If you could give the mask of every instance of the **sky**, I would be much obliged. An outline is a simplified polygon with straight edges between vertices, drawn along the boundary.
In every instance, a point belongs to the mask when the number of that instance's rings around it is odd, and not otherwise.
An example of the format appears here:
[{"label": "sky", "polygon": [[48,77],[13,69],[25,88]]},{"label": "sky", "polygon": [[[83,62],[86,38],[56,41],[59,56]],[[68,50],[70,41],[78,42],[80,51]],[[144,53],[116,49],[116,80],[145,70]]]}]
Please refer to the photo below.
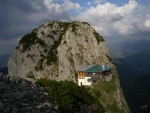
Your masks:
[{"label": "sky", "polygon": [[32,29],[36,28],[42,24],[50,20],[73,21],[85,21],[91,24],[91,26],[95,28],[98,33],[103,36],[107,43],[113,43],[126,40],[133,40],[145,39],[150,40],[150,0],[1,0],[0,3],[0,54],[10,53],[9,54],[13,51],[21,37],[28,33],[32,31]]}]

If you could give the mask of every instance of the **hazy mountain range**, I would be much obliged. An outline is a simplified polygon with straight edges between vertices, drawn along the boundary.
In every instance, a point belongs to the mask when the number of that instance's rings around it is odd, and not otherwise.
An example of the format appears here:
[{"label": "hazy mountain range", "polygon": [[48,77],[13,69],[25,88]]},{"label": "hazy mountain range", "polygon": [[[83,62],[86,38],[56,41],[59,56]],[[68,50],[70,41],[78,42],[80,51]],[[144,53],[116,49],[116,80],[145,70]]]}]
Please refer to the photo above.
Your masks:
[{"label": "hazy mountain range", "polygon": [[128,104],[133,113],[138,113],[142,112],[143,113],[148,113],[150,110],[150,106],[149,108],[150,102],[149,98],[150,92],[149,90],[150,86],[150,71],[149,73],[150,65],[150,41],[148,40],[143,40],[140,40],[132,42],[124,42],[115,44],[115,46],[111,45],[110,46],[110,54],[113,59],[113,61],[117,68],[117,70],[120,76],[120,79],[124,94]]},{"label": "hazy mountain range", "polygon": [[10,56],[9,54],[3,54],[5,55],[0,55],[0,73],[7,74],[8,73],[7,64],[8,60]]},{"label": "hazy mountain range", "polygon": [[120,77],[122,85],[129,84],[127,83],[135,80],[141,76],[147,74],[149,74],[150,62],[150,41],[148,40],[143,40],[145,39],[141,40],[140,40],[132,42],[126,42],[118,43],[114,46],[110,45],[110,54],[113,59],[114,64],[117,66],[118,72],[119,72],[121,76]]},{"label": "hazy mountain range", "polygon": [[124,94],[128,103],[129,106],[132,111],[135,111],[132,113],[150,113],[150,89],[149,91],[150,87],[150,73],[149,75],[145,75],[139,78],[134,82],[129,85],[125,88],[124,89]]},{"label": "hazy mountain range", "polygon": [[3,54],[5,55],[0,55],[0,68],[6,67],[7,65],[8,60],[10,56],[9,54]]}]

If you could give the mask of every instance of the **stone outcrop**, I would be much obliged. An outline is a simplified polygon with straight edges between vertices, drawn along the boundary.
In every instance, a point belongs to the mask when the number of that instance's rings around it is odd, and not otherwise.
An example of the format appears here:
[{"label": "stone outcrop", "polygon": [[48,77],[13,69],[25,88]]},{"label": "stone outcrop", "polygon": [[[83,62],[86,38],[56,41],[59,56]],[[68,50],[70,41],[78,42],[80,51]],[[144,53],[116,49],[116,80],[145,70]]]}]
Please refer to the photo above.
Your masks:
[{"label": "stone outcrop", "polygon": [[2,78],[1,76],[0,83],[0,113],[56,113],[58,112],[55,108],[54,104],[49,100],[48,94],[44,92],[42,87],[40,87],[35,84],[28,81],[22,79],[18,79],[14,81],[10,81],[9,78],[4,77]]},{"label": "stone outcrop", "polygon": [[[55,101],[56,100],[51,101],[49,96],[50,96],[46,91],[45,93],[45,88],[44,88],[33,82],[25,80],[25,79],[18,78],[16,79],[10,80],[9,77],[2,75],[4,76],[0,76],[0,113],[62,113],[62,112],[58,107],[58,106]],[[93,113],[91,107],[86,104],[80,103],[79,101],[79,109],[80,113]],[[65,113],[67,113],[66,111]]]},{"label": "stone outcrop", "polygon": [[9,60],[8,64],[8,68],[10,76],[20,77],[28,79],[29,78],[35,79],[39,78],[44,77],[56,80],[71,80],[75,81],[75,79],[76,69],[84,65],[95,64],[111,64],[108,59],[107,54],[107,48],[103,38],[87,23],[85,22],[58,22],[53,21],[45,23],[38,28],[33,30],[32,32],[24,36],[20,41],[13,54]]}]

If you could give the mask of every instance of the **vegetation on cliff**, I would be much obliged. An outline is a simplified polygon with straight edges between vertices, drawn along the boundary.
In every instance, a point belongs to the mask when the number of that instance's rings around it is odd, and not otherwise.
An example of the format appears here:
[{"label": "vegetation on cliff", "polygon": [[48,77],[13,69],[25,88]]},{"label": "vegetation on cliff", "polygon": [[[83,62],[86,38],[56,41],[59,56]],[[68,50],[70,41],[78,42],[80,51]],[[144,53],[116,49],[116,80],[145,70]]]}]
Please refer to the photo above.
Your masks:
[{"label": "vegetation on cliff", "polygon": [[[78,33],[78,28],[80,27],[79,23],[75,21],[76,22],[64,22],[50,21],[47,26],[51,28],[55,28],[56,24],[59,26],[54,30],[50,31],[50,34],[46,34],[42,31],[41,33],[42,35],[53,39],[54,40],[54,44],[49,48],[49,44],[48,46],[45,41],[37,36],[37,34],[38,28],[35,29],[30,33],[26,35],[19,41],[19,45],[15,48],[18,49],[23,53],[24,52],[30,51],[33,45],[38,44],[38,46],[42,47],[45,51],[44,51],[45,53],[39,56],[41,56],[41,57],[39,61],[35,67],[36,72],[37,71],[39,71],[43,70],[43,64],[45,61],[47,65],[53,65],[51,64],[57,62],[57,49],[61,42],[65,33],[66,33],[67,29],[71,28],[75,35]],[[96,39],[98,44],[103,41],[105,40],[94,30],[93,34]],[[27,57],[32,57],[32,55],[28,53]],[[88,23],[84,22],[81,23],[84,24],[88,24],[86,25],[90,26]],[[56,37],[56,34],[59,38],[57,40],[53,37]],[[39,28],[44,26],[42,25]]]},{"label": "vegetation on cliff", "polygon": [[[37,43],[42,46],[46,46],[45,45],[44,41],[43,41],[37,37],[35,32],[34,31],[32,32],[31,33],[26,35],[19,41],[19,45],[21,45],[22,43],[23,47],[21,51],[22,52],[26,52],[24,51],[30,50],[30,47],[35,44]],[[18,49],[19,47],[20,46],[15,47]]]},{"label": "vegetation on cliff", "polygon": [[102,36],[101,36],[95,31],[94,30],[94,35],[99,45],[100,41],[101,42],[105,41]]},{"label": "vegetation on cliff", "polygon": [[119,94],[118,90],[119,88],[118,78],[116,77],[119,76],[114,74],[112,77],[113,78],[109,81],[102,81],[100,80],[93,85],[90,91],[90,94],[95,97],[95,98],[101,102],[107,112],[116,113],[124,113],[129,112],[127,108],[128,108],[126,103],[125,102],[121,93]]},{"label": "vegetation on cliff", "polygon": [[76,83],[69,81],[62,81],[58,82],[53,80],[43,79],[39,79],[38,81],[37,79],[37,84],[38,84],[43,87],[44,87],[46,92],[48,92],[50,99],[57,105],[59,110],[64,113],[79,113],[81,108],[81,105],[84,105],[91,106],[93,112],[96,113],[103,113],[105,111],[103,107],[99,101],[97,99],[90,95],[89,90],[89,88],[81,87],[79,87]]},{"label": "vegetation on cliff", "polygon": [[[34,29],[31,33],[30,33],[24,36],[19,42],[19,45],[15,48],[18,49],[20,45],[23,45],[23,47],[21,51],[22,52],[26,52],[24,51],[30,50],[30,47],[35,44],[37,43],[42,46],[46,46],[45,42],[37,37],[36,30],[39,28]],[[57,42],[56,40],[55,42],[52,50],[57,48],[59,45],[62,39],[62,37],[65,33],[69,26],[72,28],[72,32],[75,32],[76,34],[76,28],[79,27],[78,23],[77,25],[75,20],[75,22],[63,22],[52,21],[47,25],[50,26],[54,26],[54,24],[55,22],[58,23],[62,31],[60,31],[60,37]],[[103,41],[105,41],[102,36],[100,36],[95,30],[93,33],[98,43],[98,44]],[[52,31],[53,34],[57,34],[59,32],[57,31]],[[88,24],[90,26],[87,22],[81,22],[84,24]],[[50,36],[54,37],[51,35],[50,35]]]}]

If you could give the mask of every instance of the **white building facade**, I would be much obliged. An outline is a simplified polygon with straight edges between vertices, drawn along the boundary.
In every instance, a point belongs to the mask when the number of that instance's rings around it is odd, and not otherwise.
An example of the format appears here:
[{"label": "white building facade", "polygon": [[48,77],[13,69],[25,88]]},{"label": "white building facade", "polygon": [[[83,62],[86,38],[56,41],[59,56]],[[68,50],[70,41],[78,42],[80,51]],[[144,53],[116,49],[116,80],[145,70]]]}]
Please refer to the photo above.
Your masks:
[{"label": "white building facade", "polygon": [[80,86],[84,85],[82,86],[90,86],[95,82],[100,79],[105,78],[107,82],[108,81],[112,79],[108,79],[110,78],[110,74],[109,74],[111,70],[111,67],[106,65],[87,65],[82,67],[81,66],[78,70],[77,68],[78,81],[78,85]]},{"label": "white building facade", "polygon": [[88,86],[92,85],[93,81],[92,83],[91,77],[78,77],[78,85],[80,86],[85,85],[83,86]]}]

